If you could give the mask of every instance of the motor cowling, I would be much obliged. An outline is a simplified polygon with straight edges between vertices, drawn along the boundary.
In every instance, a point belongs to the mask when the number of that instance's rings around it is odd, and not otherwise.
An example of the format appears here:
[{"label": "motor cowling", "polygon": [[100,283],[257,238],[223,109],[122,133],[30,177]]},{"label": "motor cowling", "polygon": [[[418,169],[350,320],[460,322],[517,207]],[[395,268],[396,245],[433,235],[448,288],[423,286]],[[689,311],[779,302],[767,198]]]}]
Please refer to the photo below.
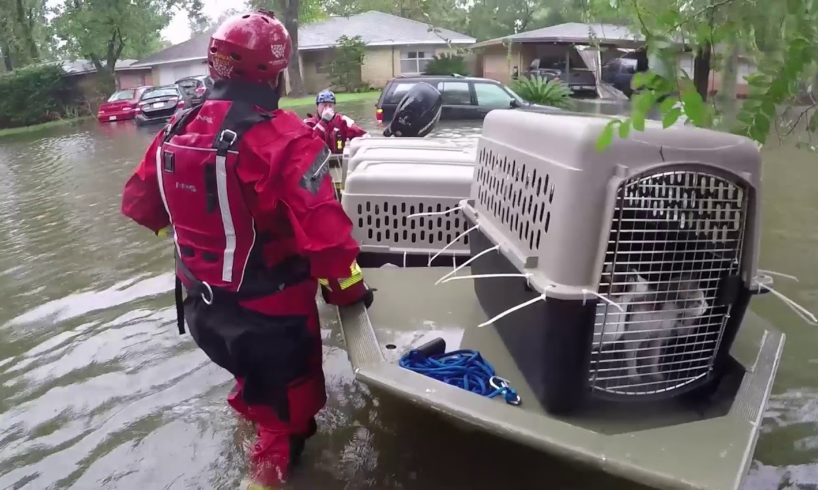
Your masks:
[{"label": "motor cowling", "polygon": [[430,133],[440,118],[442,107],[442,98],[440,92],[430,84],[422,82],[413,86],[399,102],[392,120],[383,132],[383,136],[410,137],[424,137]]}]

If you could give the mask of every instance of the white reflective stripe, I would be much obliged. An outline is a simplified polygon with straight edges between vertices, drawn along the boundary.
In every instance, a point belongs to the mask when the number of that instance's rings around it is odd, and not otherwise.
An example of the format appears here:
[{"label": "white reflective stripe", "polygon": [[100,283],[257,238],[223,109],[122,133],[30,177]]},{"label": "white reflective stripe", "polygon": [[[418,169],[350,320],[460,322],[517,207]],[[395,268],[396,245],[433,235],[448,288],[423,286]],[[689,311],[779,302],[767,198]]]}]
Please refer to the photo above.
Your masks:
[{"label": "white reflective stripe", "polygon": [[227,190],[226,157],[217,155],[216,158],[216,180],[219,205],[224,231],[226,244],[223,257],[222,281],[232,281],[233,269],[233,262],[236,245],[236,237],[230,207]]},{"label": "white reflective stripe", "polygon": [[253,232],[253,237],[248,253],[246,254],[244,266],[241,271],[241,277],[238,285],[237,290],[240,290],[243,284],[244,277],[247,269],[247,265],[249,261],[250,256],[255,246],[256,238],[255,222],[251,218],[251,228]]},{"label": "white reflective stripe", "polygon": [[[162,152],[162,143],[157,148],[155,157],[156,163],[157,180],[161,198],[165,209],[168,215],[171,226],[173,226],[173,219],[168,204],[163,184]],[[179,255],[181,258],[181,255],[178,243],[177,235],[174,229],[173,237],[176,248]]]}]

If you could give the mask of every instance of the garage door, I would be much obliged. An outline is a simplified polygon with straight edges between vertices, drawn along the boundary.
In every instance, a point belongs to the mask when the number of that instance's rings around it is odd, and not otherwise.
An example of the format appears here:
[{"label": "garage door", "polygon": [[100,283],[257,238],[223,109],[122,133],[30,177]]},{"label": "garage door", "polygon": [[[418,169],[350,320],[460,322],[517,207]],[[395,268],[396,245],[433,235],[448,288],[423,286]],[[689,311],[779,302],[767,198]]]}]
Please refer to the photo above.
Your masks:
[{"label": "garage door", "polygon": [[192,61],[183,63],[163,65],[156,68],[159,74],[159,78],[158,83],[163,85],[172,84],[178,80],[185,77],[208,74],[206,62],[200,61]]}]

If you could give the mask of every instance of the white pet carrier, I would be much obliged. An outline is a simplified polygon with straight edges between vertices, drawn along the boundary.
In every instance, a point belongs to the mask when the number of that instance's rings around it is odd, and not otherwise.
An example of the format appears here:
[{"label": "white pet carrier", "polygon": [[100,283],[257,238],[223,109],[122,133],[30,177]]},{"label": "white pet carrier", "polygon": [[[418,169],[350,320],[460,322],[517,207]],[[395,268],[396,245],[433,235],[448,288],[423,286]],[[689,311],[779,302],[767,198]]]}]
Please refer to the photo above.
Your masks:
[{"label": "white pet carrier", "polygon": [[473,275],[496,275],[475,280],[475,291],[490,318],[525,302],[530,304],[494,321],[494,325],[543,405],[552,412],[575,409],[589,392],[608,398],[637,400],[674,396],[696,389],[715,379],[749,300],[751,278],[755,275],[758,250],[758,194],[761,162],[757,146],[748,139],[724,133],[685,127],[665,129],[650,122],[644,132],[634,132],[626,139],[616,139],[603,153],[596,150],[596,140],[609,119],[592,116],[493,111],[486,117],[477,152],[477,166],[469,200],[463,200],[463,212],[478,229],[469,234],[472,257],[496,246],[497,253],[487,252],[471,263]]},{"label": "white pet carrier", "polygon": [[[361,248],[359,262],[362,267],[371,267],[389,263],[400,265],[427,265],[430,258],[467,229],[465,217],[459,211],[443,214],[458,206],[460,201],[469,194],[473,179],[475,148],[463,148],[440,142],[407,138],[370,138],[354,146],[346,156],[344,167],[347,172],[341,204],[353,222],[355,237]],[[454,242],[434,263],[452,264],[458,257],[465,260],[469,255],[468,234]],[[442,213],[433,216],[409,217],[419,213]]]}]

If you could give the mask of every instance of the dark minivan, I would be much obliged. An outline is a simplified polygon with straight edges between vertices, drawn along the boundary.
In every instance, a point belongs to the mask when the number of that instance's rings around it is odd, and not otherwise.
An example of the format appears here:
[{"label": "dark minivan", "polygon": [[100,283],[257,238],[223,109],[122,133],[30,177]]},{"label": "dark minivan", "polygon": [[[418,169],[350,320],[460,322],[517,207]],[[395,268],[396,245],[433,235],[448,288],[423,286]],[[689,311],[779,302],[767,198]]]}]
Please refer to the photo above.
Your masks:
[{"label": "dark minivan", "polygon": [[440,90],[443,101],[441,120],[483,119],[489,111],[496,109],[527,108],[541,108],[554,109],[546,106],[538,106],[528,103],[506,86],[498,81],[484,78],[457,76],[459,75],[441,76],[421,75],[423,76],[401,76],[390,80],[384,88],[376,105],[376,118],[381,122],[391,120],[398,103],[410,88],[421,81],[427,83]]}]

